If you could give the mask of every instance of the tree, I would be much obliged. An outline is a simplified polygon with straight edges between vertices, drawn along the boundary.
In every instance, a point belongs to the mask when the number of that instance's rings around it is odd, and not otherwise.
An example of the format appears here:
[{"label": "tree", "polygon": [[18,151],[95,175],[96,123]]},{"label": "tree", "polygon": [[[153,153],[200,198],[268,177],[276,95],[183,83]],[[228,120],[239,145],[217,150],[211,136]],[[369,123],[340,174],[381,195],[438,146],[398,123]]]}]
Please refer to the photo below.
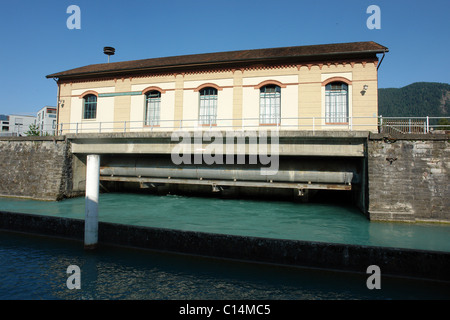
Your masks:
[{"label": "tree", "polygon": [[449,120],[445,118],[440,118],[442,119],[439,119],[438,123],[438,127],[435,129],[440,130],[450,130],[450,122]]},{"label": "tree", "polygon": [[38,126],[35,124],[30,124],[29,127],[28,131],[25,132],[25,135],[30,136],[40,136],[40,134]]}]

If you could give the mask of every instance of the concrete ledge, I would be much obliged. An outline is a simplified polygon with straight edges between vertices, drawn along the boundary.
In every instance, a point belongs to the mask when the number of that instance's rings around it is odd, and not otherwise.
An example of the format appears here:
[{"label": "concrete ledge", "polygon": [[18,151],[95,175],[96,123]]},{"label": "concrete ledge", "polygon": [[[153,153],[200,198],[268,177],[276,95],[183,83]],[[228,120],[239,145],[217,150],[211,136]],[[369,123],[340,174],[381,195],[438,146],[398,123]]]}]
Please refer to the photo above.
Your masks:
[{"label": "concrete ledge", "polygon": [[[196,132],[204,132],[205,134],[209,132],[219,132],[225,137],[228,131],[224,130],[215,130],[211,131],[207,130],[172,130],[170,131],[138,132],[115,132],[93,133],[79,133],[77,134],[69,133],[64,136],[69,140],[109,139],[135,139],[152,138],[171,139],[173,132],[184,132],[193,134]],[[363,139],[368,137],[371,131],[316,131],[286,130],[272,131],[267,127],[267,131],[272,132],[276,132],[280,138],[320,138]],[[231,132],[241,133],[262,131],[261,128],[255,128],[254,130],[250,129],[246,130],[231,130]]]},{"label": "concrete ledge", "polygon": [[31,196],[25,195],[5,194],[1,194],[0,192],[0,198],[4,198],[21,199],[33,200],[42,201],[57,201],[62,197],[58,194],[51,195],[45,196]]},{"label": "concrete ledge", "polygon": [[[99,222],[99,244],[116,245],[171,252],[271,264],[328,269],[352,272],[365,273],[369,265],[378,265],[383,275],[417,278],[450,282],[450,252],[444,252],[365,246],[278,239],[226,235],[135,226]],[[63,237],[82,241],[84,237],[84,220],[5,212],[0,211],[0,229],[11,231],[31,233],[55,237]]]},{"label": "concrete ledge", "polygon": [[369,210],[368,212],[370,221],[374,221],[405,222],[416,222],[416,218],[414,213],[412,212],[391,212],[377,211],[373,211]]},{"label": "concrete ledge", "polygon": [[[66,136],[72,147],[71,151],[75,154],[107,154],[111,153],[126,154],[171,154],[176,146],[180,143],[177,138],[172,142],[172,132],[132,132],[128,133],[98,133],[70,134]],[[344,131],[322,131],[318,132],[308,131],[276,131],[278,147],[277,151],[279,155],[320,156],[364,157],[365,144],[369,133],[364,131],[356,131],[352,132]],[[226,138],[228,133],[245,136],[259,131],[249,131],[204,131],[205,134],[218,133],[223,137],[223,141],[218,152],[225,154],[229,152]],[[201,142],[201,149],[206,148],[211,142],[207,139]],[[246,141],[244,149],[246,154],[250,154],[249,143]],[[193,131],[182,131],[191,137],[195,137]],[[239,142],[234,144],[233,153],[242,152],[235,149]],[[275,132],[271,132],[267,137],[273,137]]]},{"label": "concrete ledge", "polygon": [[369,140],[403,140],[426,141],[435,141],[450,140],[450,134],[441,133],[431,134],[417,134],[409,133],[405,134],[399,133],[394,134],[380,133],[370,133]]},{"label": "concrete ledge", "polygon": [[0,141],[56,141],[65,141],[67,137],[63,136],[23,136],[17,137],[19,136],[9,137],[1,137],[0,135]]},{"label": "concrete ledge", "polygon": [[38,215],[30,214],[15,213],[0,211],[0,229],[12,231],[36,234],[55,237],[59,237],[77,240],[83,240],[84,236],[84,221],[82,220]]}]

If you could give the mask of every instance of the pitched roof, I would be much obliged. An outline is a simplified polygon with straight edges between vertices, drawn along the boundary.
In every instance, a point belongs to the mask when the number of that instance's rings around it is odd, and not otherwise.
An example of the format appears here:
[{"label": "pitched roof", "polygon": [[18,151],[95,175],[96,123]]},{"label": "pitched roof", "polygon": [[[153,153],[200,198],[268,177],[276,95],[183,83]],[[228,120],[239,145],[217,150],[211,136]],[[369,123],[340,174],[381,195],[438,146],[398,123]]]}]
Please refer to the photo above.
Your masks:
[{"label": "pitched roof", "polygon": [[155,72],[159,72],[171,70],[189,69],[203,67],[218,67],[244,65],[259,63],[294,62],[314,61],[327,59],[331,59],[363,57],[376,57],[377,53],[388,52],[388,48],[372,41],[366,42],[358,42],[318,45],[300,46],[245,50],[199,54],[166,57],[110,63],[94,64],[52,74],[45,76],[48,78],[80,78],[94,76],[103,76],[136,73]]}]

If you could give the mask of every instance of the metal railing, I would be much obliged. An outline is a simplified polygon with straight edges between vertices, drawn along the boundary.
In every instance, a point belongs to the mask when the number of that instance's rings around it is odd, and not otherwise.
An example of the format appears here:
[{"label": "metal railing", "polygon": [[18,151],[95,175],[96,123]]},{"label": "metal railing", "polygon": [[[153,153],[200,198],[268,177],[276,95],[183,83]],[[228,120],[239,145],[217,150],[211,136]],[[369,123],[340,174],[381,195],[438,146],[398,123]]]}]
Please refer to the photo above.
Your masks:
[{"label": "metal railing", "polygon": [[[266,129],[289,130],[332,131],[368,131],[384,133],[411,133],[426,134],[438,129],[443,130],[450,130],[450,117],[387,117],[379,116],[377,117],[348,117],[348,122],[342,123],[327,123],[327,118],[323,117],[292,117],[280,118],[276,123],[266,124],[260,123],[260,118],[237,118],[223,119],[215,118],[207,124],[197,119],[169,120],[160,120],[155,124],[150,125],[145,121],[128,121],[100,122],[89,120],[80,122],[66,123],[60,123],[58,126],[58,134],[62,135],[66,134],[93,133],[120,132],[141,132],[164,131],[191,130],[251,130]],[[446,119],[445,123],[439,124],[439,119]]]},{"label": "metal railing", "polygon": [[51,124],[46,124],[42,125],[38,125],[36,128],[36,132],[39,133],[40,136],[49,136],[56,135],[57,131],[56,124],[55,125]]},{"label": "metal railing", "polygon": [[436,130],[450,130],[450,117],[428,117],[430,116],[422,117],[385,117],[379,116],[379,125],[378,125],[380,133],[386,133],[390,134],[395,133],[401,133],[405,134],[407,133],[426,134]]}]

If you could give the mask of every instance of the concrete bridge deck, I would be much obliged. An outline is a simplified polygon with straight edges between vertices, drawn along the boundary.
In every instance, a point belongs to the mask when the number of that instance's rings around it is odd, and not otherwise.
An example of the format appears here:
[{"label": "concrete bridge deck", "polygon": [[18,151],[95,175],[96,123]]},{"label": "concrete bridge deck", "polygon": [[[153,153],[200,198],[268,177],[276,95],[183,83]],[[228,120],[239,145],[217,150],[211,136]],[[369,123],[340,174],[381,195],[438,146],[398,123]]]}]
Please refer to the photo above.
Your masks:
[{"label": "concrete bridge deck", "polygon": [[[215,131],[191,132],[141,132],[119,133],[97,133],[69,134],[65,136],[72,144],[71,152],[78,154],[94,153],[99,154],[170,154],[182,139],[183,135],[189,135],[194,143],[195,134],[202,134],[203,138],[210,136],[214,138],[222,138],[223,150],[224,155],[228,152],[226,146],[228,142],[227,138],[234,135],[237,139],[241,137],[248,137],[244,154],[249,154],[248,139],[254,137],[260,138],[260,132],[254,131]],[[277,137],[279,144],[279,156],[326,156],[349,157],[365,157],[365,146],[369,135],[369,131],[338,131],[334,132],[326,131],[319,132],[307,131],[268,131],[267,137]],[[202,142],[201,149],[205,148],[209,143]],[[239,153],[237,147],[232,151]]]}]

